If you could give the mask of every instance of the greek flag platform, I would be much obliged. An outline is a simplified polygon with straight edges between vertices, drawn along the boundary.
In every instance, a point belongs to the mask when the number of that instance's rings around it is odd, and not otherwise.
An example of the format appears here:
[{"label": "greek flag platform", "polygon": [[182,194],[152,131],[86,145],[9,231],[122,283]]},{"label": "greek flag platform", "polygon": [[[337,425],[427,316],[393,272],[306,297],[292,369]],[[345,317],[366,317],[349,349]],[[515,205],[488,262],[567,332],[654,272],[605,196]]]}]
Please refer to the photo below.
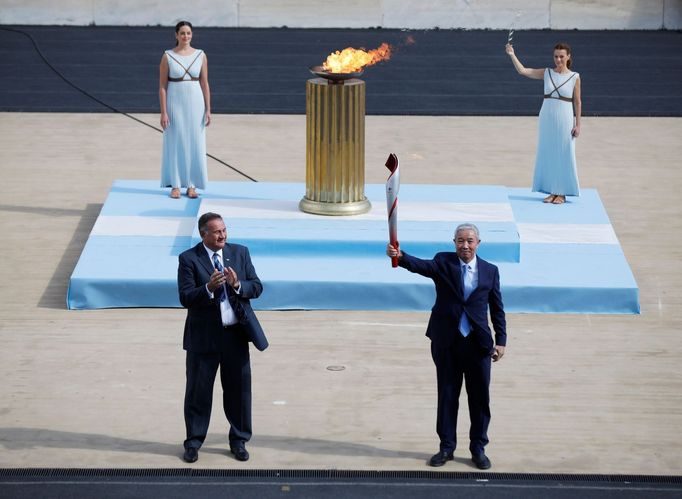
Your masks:
[{"label": "greek flag platform", "polygon": [[[132,307],[179,307],[176,278],[178,254],[200,241],[196,223],[201,214],[210,210],[221,214],[226,221],[229,242],[246,245],[265,290],[253,304],[259,310],[316,309],[428,311],[435,297],[433,281],[392,266],[384,251],[388,238],[384,184],[367,184],[364,192],[373,205],[370,213],[349,217],[325,217],[300,212],[297,205],[306,190],[303,183],[212,182],[199,199],[171,199],[156,181],[119,180],[114,183],[70,279],[67,301],[69,309]],[[638,287],[596,190],[584,189],[580,198],[569,198],[569,203],[559,206],[542,204],[543,195],[525,189],[482,185],[409,185],[400,186],[398,213],[400,246],[406,252],[427,259],[439,251],[454,251],[453,230],[461,222],[474,222],[482,232],[478,255],[499,265],[504,307],[508,312],[639,314]]]}]

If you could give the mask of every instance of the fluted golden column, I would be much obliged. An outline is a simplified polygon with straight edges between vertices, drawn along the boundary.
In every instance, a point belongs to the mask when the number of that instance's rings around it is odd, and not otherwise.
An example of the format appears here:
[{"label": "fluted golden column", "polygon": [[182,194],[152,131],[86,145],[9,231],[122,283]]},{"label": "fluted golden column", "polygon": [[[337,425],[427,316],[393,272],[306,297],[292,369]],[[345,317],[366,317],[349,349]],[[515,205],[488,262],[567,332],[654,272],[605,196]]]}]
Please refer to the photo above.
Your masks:
[{"label": "fluted golden column", "polygon": [[334,83],[322,78],[314,78],[306,82],[306,113],[307,117],[306,138],[306,192],[299,204],[300,209],[305,212],[323,215],[354,215],[368,212],[371,205],[364,195],[365,117],[365,82],[358,79],[347,80],[343,83]]}]

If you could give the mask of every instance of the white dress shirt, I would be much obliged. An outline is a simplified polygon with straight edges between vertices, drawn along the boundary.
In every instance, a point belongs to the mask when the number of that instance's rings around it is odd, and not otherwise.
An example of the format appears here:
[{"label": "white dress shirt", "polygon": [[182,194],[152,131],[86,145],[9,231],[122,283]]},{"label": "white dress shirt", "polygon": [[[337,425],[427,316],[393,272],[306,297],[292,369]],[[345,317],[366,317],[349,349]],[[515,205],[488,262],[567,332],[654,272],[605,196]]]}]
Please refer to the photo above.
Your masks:
[{"label": "white dress shirt", "polygon": [[[224,326],[235,325],[238,321],[236,315],[230,304],[228,298],[220,302],[220,307],[222,322]],[[212,265],[213,265],[213,258],[214,254],[217,254],[220,262],[223,262],[222,249],[215,252],[204,245]],[[214,299],[214,294],[208,288],[208,282],[206,285],[206,289],[211,299]],[[226,287],[227,283],[223,284],[227,296],[228,291]],[[238,294],[241,290],[241,284],[238,289],[234,291]]]},{"label": "white dress shirt", "polygon": [[471,272],[471,280],[472,286],[471,291],[475,290],[478,285],[478,276],[477,259],[475,255],[472,259],[468,264],[459,258],[460,264],[460,268],[465,265],[469,265],[471,269],[469,272]]}]

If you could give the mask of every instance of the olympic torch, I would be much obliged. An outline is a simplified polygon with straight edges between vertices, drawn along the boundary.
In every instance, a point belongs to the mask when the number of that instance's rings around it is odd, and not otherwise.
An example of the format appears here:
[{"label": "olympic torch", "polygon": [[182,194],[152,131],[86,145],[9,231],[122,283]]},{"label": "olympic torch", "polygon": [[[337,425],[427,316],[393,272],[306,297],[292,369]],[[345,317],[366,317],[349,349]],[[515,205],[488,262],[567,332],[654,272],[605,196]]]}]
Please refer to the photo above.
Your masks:
[{"label": "olympic torch", "polygon": [[[400,185],[399,172],[399,162],[397,156],[391,152],[385,165],[391,172],[386,183],[386,192],[388,216],[389,239],[390,243],[396,250],[400,248],[397,236],[397,216],[398,194]],[[392,267],[398,267],[398,257],[392,257]]]}]

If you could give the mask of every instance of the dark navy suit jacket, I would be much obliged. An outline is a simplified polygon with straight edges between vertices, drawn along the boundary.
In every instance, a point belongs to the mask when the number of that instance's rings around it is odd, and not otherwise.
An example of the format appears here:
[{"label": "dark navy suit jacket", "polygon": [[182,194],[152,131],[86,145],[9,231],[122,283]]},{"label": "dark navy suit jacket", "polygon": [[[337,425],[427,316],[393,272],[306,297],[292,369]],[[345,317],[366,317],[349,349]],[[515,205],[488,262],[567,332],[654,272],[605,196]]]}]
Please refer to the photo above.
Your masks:
[{"label": "dark navy suit jacket", "polygon": [[459,326],[461,315],[466,313],[472,326],[471,333],[485,352],[492,353],[494,344],[488,321],[488,309],[495,332],[495,344],[502,346],[506,346],[506,322],[500,290],[498,268],[477,256],[478,268],[478,285],[472,292],[467,300],[464,299],[460,260],[454,251],[437,253],[432,260],[423,260],[403,252],[398,265],[410,271],[432,279],[436,288],[436,300],[432,310],[426,334],[437,347],[451,347],[455,340],[455,335],[459,334]]},{"label": "dark navy suit jacket", "polygon": [[[181,303],[188,311],[184,330],[183,349],[199,353],[212,353],[224,351],[223,339],[226,332],[222,324],[219,301],[209,297],[206,287],[214,268],[202,242],[179,255],[178,279],[179,297]],[[230,290],[230,300],[232,307],[245,334],[245,338],[260,350],[267,348],[268,344],[265,334],[250,305],[250,299],[258,297],[262,291],[262,285],[252,264],[248,250],[245,246],[234,244],[226,244],[223,249],[223,266],[234,268],[241,285],[241,291],[238,296]]]}]

